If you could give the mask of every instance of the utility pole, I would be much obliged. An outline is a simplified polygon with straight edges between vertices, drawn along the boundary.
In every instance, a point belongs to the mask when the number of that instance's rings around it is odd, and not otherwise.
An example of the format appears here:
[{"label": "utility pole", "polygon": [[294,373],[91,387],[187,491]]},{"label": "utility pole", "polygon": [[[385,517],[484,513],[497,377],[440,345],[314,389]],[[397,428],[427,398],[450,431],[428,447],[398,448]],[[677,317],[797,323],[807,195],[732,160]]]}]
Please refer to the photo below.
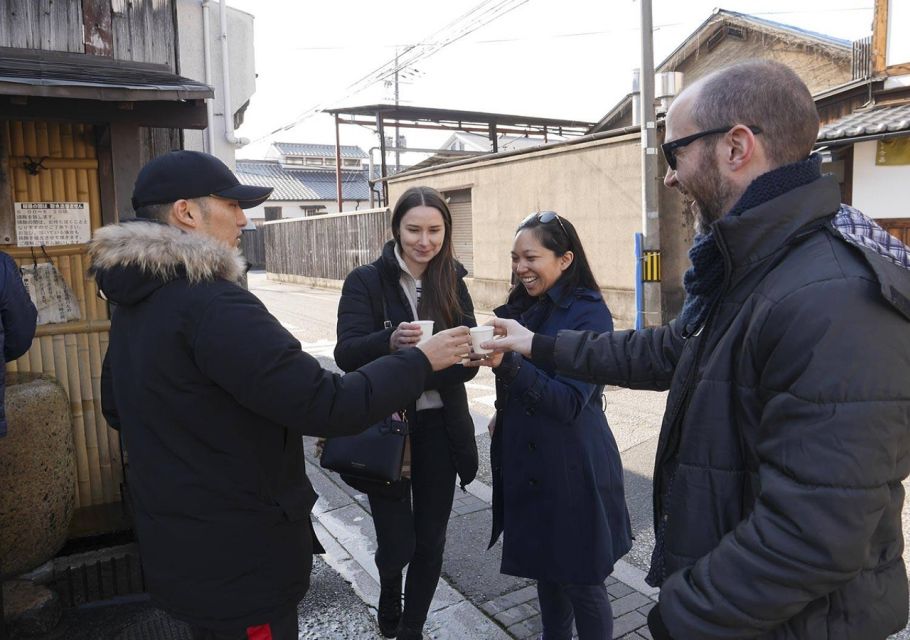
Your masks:
[{"label": "utility pole", "polygon": [[[642,163],[642,215],[643,251],[645,256],[651,256],[659,261],[660,243],[660,225],[658,207],[658,161],[656,135],[655,94],[655,80],[653,54],[653,32],[651,0],[639,0],[641,7],[641,59],[640,90]],[[661,281],[642,282],[643,292],[642,324],[647,327],[663,324],[661,296]]]},{"label": "utility pole", "polygon": [[[394,83],[394,103],[397,111],[399,103],[399,50],[396,46]],[[395,139],[393,145],[396,149],[395,154],[395,165],[396,175],[400,170],[400,153],[397,149],[401,146],[399,135],[398,118],[396,113]]]}]

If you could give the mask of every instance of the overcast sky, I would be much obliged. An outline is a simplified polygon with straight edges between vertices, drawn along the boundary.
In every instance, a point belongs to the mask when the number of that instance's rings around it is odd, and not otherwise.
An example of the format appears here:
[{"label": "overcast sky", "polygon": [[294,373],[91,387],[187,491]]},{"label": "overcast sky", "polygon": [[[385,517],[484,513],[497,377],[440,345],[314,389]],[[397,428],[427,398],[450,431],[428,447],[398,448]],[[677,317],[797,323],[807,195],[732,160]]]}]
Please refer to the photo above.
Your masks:
[{"label": "overcast sky", "polygon": [[[290,129],[264,139],[271,131],[294,122],[317,105],[348,106],[392,102],[392,89],[380,82],[352,95],[349,87],[395,57],[396,49],[419,43],[430,45],[456,33],[447,26],[482,4],[484,9],[516,7],[402,72],[399,90],[401,104],[596,121],[630,91],[632,70],[640,65],[639,2],[631,0],[387,0],[381,3],[374,0],[228,0],[228,4],[255,15],[257,89],[238,134],[255,142],[238,150],[237,157],[262,157],[270,141],[334,143],[334,121],[326,113],[308,117]],[[730,0],[721,7],[845,39],[856,39],[870,34],[874,0]],[[654,50],[656,65],[712,14],[718,0],[653,0]],[[341,126],[342,144],[357,144],[366,150],[378,143],[375,134],[363,127]],[[439,146],[447,134],[403,130],[410,146]]]}]

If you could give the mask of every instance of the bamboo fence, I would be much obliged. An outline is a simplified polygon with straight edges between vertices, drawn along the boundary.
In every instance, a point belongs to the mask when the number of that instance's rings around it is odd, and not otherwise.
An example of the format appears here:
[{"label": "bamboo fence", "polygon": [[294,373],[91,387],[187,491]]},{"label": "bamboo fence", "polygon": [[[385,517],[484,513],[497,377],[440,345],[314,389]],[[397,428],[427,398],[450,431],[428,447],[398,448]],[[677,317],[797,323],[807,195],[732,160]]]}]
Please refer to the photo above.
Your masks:
[{"label": "bamboo fence", "polygon": [[[7,365],[7,371],[40,372],[56,377],[69,395],[77,466],[75,493],[78,507],[119,501],[122,476],[119,434],[108,426],[101,412],[100,379],[103,359],[107,348],[110,324],[107,304],[98,295],[96,284],[87,272],[89,266],[86,245],[49,246],[45,250],[17,247],[5,249],[21,265],[51,261],[73,291],[79,303],[81,315],[80,321],[40,326],[30,349],[25,355]],[[14,202],[89,202],[92,231],[101,225],[100,193],[94,131],[90,125],[63,123],[9,121],[8,125],[9,161]],[[43,167],[34,176],[23,167],[24,161],[43,159]]]}]

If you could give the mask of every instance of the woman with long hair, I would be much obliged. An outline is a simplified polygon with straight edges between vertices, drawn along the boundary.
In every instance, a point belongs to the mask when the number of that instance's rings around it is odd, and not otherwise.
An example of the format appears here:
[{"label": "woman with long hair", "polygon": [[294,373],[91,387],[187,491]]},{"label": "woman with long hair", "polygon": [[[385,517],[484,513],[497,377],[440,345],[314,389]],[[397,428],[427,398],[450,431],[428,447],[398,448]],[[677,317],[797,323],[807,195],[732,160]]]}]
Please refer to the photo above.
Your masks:
[{"label": "woman with long hair", "polygon": [[[565,378],[514,353],[490,355],[484,363],[495,368],[498,409],[492,422],[491,464],[493,472],[493,525],[490,547],[503,535],[502,573],[536,579],[544,640],[571,640],[573,620],[581,640],[612,639],[612,610],[604,583],[616,561],[631,548],[631,527],[624,497],[622,467],[619,451],[604,414],[601,387]],[[602,297],[573,224],[551,211],[531,213],[518,227],[511,254],[514,285],[505,305],[495,310],[496,316],[515,319],[539,334],[554,336],[563,329],[603,332],[612,330],[612,317]]]},{"label": "woman with long hair", "polygon": [[[476,374],[476,369],[455,365],[431,375],[423,395],[407,411],[409,425],[410,477],[389,488],[349,482],[367,493],[377,534],[376,562],[381,584],[377,619],[382,635],[407,640],[419,639],[440,576],[448,520],[453,502],[456,475],[462,487],[473,480],[478,464],[476,444],[464,384]],[[451,214],[442,195],[430,187],[410,187],[395,204],[391,224],[394,239],[386,243],[378,260],[353,270],[345,280],[339,305],[335,359],[340,368],[348,372],[391,352],[414,347],[422,335],[416,320],[433,320],[435,332],[456,326],[476,326],[472,302],[463,279],[467,272],[453,255]],[[408,566],[402,609],[402,569]]]}]

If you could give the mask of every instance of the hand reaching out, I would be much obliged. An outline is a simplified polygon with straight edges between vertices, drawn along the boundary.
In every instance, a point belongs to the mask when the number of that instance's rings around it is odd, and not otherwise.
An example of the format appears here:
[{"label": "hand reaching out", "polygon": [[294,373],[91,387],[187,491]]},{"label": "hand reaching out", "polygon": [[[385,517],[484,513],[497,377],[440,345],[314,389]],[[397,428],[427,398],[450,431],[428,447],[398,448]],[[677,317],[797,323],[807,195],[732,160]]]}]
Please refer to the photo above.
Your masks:
[{"label": "hand reaching out", "polygon": [[429,360],[434,371],[438,371],[459,363],[470,355],[471,341],[468,327],[462,326],[438,332],[426,341],[418,345],[418,349],[422,350]]}]

